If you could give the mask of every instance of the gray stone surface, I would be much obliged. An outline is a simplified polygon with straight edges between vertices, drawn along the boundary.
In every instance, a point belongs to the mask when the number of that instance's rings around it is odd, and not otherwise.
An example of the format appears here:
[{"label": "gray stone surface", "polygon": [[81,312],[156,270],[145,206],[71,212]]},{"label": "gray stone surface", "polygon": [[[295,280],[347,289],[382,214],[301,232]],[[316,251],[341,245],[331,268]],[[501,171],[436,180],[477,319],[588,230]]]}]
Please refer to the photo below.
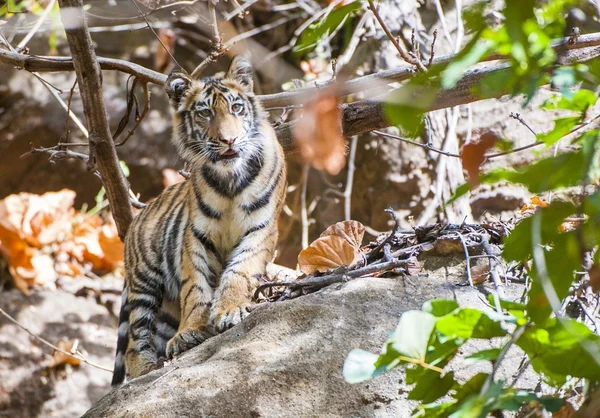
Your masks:
[{"label": "gray stone surface", "polygon": [[[458,263],[449,274],[389,279],[381,278],[365,278],[334,286],[294,300],[269,304],[251,314],[243,323],[195,348],[161,369],[131,381],[111,391],[83,416],[87,418],[114,417],[397,417],[409,417],[416,403],[408,401],[400,383],[402,374],[397,370],[361,384],[350,385],[342,378],[342,365],[348,353],[355,347],[378,353],[389,334],[396,326],[402,313],[411,309],[419,309],[424,301],[433,298],[455,298],[457,289],[465,303],[482,307],[481,295],[476,289],[456,288],[456,281],[462,281],[459,270],[465,266]],[[463,372],[470,374],[467,366]]]}]

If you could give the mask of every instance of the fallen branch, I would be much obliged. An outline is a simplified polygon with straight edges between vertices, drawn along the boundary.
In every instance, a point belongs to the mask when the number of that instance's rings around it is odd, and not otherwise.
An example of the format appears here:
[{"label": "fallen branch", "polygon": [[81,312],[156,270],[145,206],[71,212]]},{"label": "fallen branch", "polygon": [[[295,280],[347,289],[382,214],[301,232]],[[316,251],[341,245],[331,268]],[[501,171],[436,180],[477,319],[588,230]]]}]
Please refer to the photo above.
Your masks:
[{"label": "fallen branch", "polygon": [[313,275],[291,282],[276,282],[266,283],[260,286],[256,291],[254,295],[256,299],[261,291],[267,288],[274,287],[286,287],[292,290],[304,288],[317,288],[315,290],[336,283],[346,282],[352,279],[376,273],[380,273],[408,265],[409,260],[392,260],[392,261],[368,265],[364,267],[340,273],[335,273],[318,276]]}]

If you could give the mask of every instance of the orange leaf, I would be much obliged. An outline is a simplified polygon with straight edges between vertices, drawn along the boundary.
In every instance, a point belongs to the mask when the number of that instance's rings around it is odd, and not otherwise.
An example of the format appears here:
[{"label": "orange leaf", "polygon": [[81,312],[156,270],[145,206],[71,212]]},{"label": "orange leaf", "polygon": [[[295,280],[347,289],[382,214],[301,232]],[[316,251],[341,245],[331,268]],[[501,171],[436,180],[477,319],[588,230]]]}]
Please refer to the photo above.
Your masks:
[{"label": "orange leaf", "polygon": [[[81,361],[78,359],[67,355],[61,352],[55,350],[52,355],[47,364],[47,368],[55,368],[61,365],[69,364],[76,366],[80,365]],[[60,341],[57,345],[57,347],[66,352],[74,354],[77,352],[79,341],[76,339],[66,341]]]},{"label": "orange leaf", "polygon": [[305,162],[320,170],[324,170],[332,175],[338,174],[345,164],[345,156],[346,148],[342,135],[341,116],[336,97],[332,89],[326,93],[322,93],[316,98],[306,103],[303,108],[302,116],[294,126],[293,133],[299,150]]},{"label": "orange leaf", "polygon": [[311,274],[317,271],[321,272],[325,272],[343,265],[350,265],[362,258],[358,249],[354,247],[343,237],[332,235],[327,235],[316,240],[308,247],[299,253],[298,260],[300,270],[304,273]]},{"label": "orange leaf", "polygon": [[479,183],[479,170],[481,166],[485,161],[485,154],[489,149],[493,147],[498,137],[493,132],[488,131],[481,136],[478,142],[472,142],[465,145],[461,151],[461,157],[463,168],[468,172],[468,180],[471,187],[476,187]]},{"label": "orange leaf", "polygon": [[339,222],[328,227],[320,236],[321,237],[332,235],[341,237],[347,240],[353,247],[358,249],[362,244],[363,239],[365,231],[365,228],[363,224],[357,221],[351,220]]}]

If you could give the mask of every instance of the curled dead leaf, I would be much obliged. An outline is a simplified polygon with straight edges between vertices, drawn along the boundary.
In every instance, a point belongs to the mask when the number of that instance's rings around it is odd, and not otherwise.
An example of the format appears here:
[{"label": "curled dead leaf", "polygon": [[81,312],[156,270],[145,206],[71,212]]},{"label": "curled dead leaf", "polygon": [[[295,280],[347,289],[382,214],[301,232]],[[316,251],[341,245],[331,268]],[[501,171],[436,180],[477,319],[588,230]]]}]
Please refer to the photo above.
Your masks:
[{"label": "curled dead leaf", "polygon": [[[55,350],[45,367],[51,368],[55,368],[62,365],[69,364],[75,366],[79,366],[81,362],[79,359],[69,356],[59,351]],[[76,338],[68,341],[60,341],[57,345],[57,347],[66,352],[73,354],[77,353],[79,342]]]},{"label": "curled dead leaf", "polygon": [[364,234],[365,228],[359,221],[347,221],[339,222],[327,228],[318,239],[311,243],[309,247],[300,252],[298,259],[299,268],[303,273],[310,274],[317,272],[325,272],[343,265],[352,265],[362,260],[362,256],[360,252],[360,248]]},{"label": "curled dead leaf", "polygon": [[485,262],[472,266],[470,270],[471,274],[471,278],[474,284],[480,284],[484,282],[488,278],[490,271],[489,263],[486,260]]},{"label": "curled dead leaf", "polygon": [[476,187],[479,183],[479,169],[486,159],[485,154],[488,150],[494,146],[498,138],[495,133],[488,131],[481,135],[479,141],[466,144],[462,149],[460,154],[463,167],[468,172],[468,181],[471,187]]},{"label": "curled dead leaf", "polygon": [[320,236],[321,237],[332,235],[338,236],[343,238],[347,240],[353,247],[358,248],[362,245],[363,237],[364,239],[365,228],[363,224],[357,221],[353,220],[349,220],[345,221],[339,222],[328,227]]},{"label": "curled dead leaf", "polygon": [[329,90],[314,99],[307,102],[303,107],[302,116],[294,126],[293,133],[299,150],[305,162],[310,164],[318,170],[323,170],[332,175],[338,174],[345,165],[346,146],[342,135],[341,116],[336,97],[333,90]]}]

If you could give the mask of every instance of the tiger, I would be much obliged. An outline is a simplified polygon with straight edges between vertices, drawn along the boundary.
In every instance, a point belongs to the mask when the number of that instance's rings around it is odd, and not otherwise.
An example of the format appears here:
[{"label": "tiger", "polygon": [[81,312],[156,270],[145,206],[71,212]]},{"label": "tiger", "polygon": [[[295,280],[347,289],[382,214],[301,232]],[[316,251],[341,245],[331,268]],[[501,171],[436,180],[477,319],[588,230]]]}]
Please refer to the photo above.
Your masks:
[{"label": "tiger", "polygon": [[278,236],[277,220],[284,202],[286,186],[286,168],[283,150],[253,90],[252,66],[245,57],[235,56],[226,72],[210,77],[194,79],[180,72],[171,73],[167,78],[165,88],[173,113],[173,133],[171,139],[181,159],[186,163],[190,178],[166,189],[134,218],[125,238],[125,281],[119,318],[117,346],[112,385],[117,385],[161,367],[165,360],[173,358],[237,324],[249,315],[253,295],[274,254]]}]

